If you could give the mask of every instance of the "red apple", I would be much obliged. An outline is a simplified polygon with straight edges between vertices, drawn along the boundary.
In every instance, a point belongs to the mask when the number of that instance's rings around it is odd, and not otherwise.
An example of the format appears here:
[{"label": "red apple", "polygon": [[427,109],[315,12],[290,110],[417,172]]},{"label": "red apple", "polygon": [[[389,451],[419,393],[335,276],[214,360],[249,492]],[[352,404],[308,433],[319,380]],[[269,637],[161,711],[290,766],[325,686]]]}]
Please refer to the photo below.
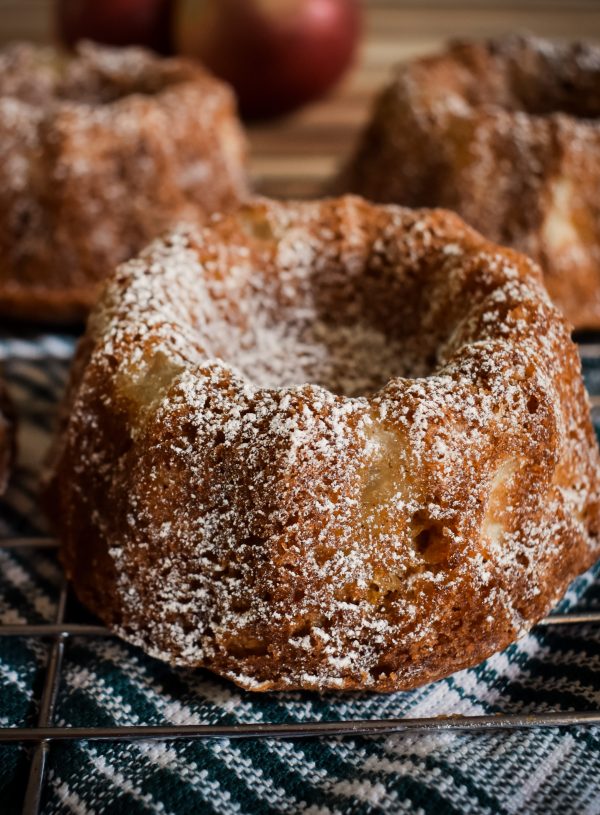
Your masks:
[{"label": "red apple", "polygon": [[174,17],[174,43],[176,51],[200,59],[217,75],[229,82],[237,93],[242,114],[248,117],[264,117],[285,113],[325,93],[341,76],[351,63],[359,37],[361,20],[359,0],[179,0]]},{"label": "red apple", "polygon": [[171,49],[171,14],[172,0],[58,0],[56,16],[59,37],[68,46],[73,46],[79,39],[88,39],[111,45],[142,45],[162,53],[168,53]]}]

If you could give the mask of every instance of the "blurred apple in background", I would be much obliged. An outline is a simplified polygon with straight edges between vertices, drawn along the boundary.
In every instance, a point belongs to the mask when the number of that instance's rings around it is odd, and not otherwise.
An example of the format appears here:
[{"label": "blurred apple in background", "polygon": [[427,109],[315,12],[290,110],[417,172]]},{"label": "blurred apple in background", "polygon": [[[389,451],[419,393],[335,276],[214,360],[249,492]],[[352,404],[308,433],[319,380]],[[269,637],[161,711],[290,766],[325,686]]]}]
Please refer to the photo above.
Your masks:
[{"label": "blurred apple in background", "polygon": [[179,0],[175,8],[173,32],[175,51],[200,59],[216,74],[230,83],[237,93],[242,114],[247,117],[264,117],[286,113],[324,94],[341,76],[351,63],[359,39],[361,18],[358,0]]},{"label": "blurred apple in background", "polygon": [[171,15],[173,0],[57,0],[57,26],[59,36],[64,44],[71,47],[80,39],[88,39],[111,45],[142,45],[162,53],[169,53],[171,49]]},{"label": "blurred apple in background", "polygon": [[113,45],[140,44],[163,53],[175,52],[198,59],[217,75],[230,83],[237,94],[242,115],[249,118],[267,117],[286,113],[324,94],[341,77],[352,61],[360,35],[361,17],[359,0],[57,0],[57,21],[59,37],[69,47],[82,37]]}]

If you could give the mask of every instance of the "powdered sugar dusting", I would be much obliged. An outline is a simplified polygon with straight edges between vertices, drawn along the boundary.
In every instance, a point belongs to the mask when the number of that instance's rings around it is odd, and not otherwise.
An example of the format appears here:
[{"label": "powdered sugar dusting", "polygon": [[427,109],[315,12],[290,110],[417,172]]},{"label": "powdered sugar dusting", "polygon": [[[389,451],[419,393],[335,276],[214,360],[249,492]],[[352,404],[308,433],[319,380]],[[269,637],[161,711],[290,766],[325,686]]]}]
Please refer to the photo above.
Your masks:
[{"label": "powdered sugar dusting", "polygon": [[598,462],[575,350],[567,327],[550,304],[531,262],[488,245],[453,215],[377,207],[349,198],[314,204],[259,202],[196,233],[185,228],[152,245],[140,258],[121,267],[91,319],[76,368],[67,423],[56,456],[54,491],[64,559],[82,599],[125,637],[158,657],[183,665],[205,665],[251,689],[306,687],[391,689],[412,686],[473,663],[509,642],[545,613],[569,580],[598,554]]},{"label": "powdered sugar dusting", "polygon": [[147,242],[180,220],[201,221],[212,211],[230,209],[245,195],[244,160],[245,146],[230,90],[195,63],[179,59],[164,59],[138,48],[114,49],[82,43],[74,56],[49,48],[18,44],[0,50],[0,245],[4,260],[0,273],[0,308],[13,316],[68,320],[85,313],[96,297],[97,283],[118,264],[138,252]]}]

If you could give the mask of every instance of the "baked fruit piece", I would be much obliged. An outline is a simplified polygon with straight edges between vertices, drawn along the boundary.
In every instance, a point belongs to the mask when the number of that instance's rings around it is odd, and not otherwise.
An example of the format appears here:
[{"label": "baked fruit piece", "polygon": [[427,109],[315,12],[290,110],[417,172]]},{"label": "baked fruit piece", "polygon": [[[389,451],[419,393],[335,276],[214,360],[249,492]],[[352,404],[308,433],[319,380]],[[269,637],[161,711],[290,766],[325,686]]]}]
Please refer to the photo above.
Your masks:
[{"label": "baked fruit piece", "polygon": [[357,192],[373,200],[415,206],[443,206],[454,210],[491,240],[523,251],[541,263],[550,295],[577,328],[600,328],[600,46],[579,44],[560,45],[537,39],[513,36],[499,41],[453,43],[443,54],[414,60],[400,67],[393,81],[380,95],[356,153],[338,183],[341,190]]},{"label": "baked fruit piece", "polygon": [[525,257],[489,243],[452,213],[378,206],[350,197],[315,203],[258,202],[197,232],[174,232],[117,270],[95,309],[77,355],[47,498],[62,544],[62,561],[80,599],[115,631],[154,656],[182,666],[205,666],[249,689],[407,689],[474,664],[521,636],[550,609],[572,579],[600,556],[599,460],[576,350],[566,323],[547,298],[537,267]]},{"label": "baked fruit piece", "polygon": [[210,211],[231,209],[245,193],[244,161],[245,144],[230,90],[194,63],[178,59],[162,59],[140,49],[111,49],[84,43],[73,58],[49,48],[20,44],[0,50],[0,313],[15,318],[62,321],[82,318],[95,299],[99,280],[118,263],[132,256],[161,232],[181,219],[194,222]]}]

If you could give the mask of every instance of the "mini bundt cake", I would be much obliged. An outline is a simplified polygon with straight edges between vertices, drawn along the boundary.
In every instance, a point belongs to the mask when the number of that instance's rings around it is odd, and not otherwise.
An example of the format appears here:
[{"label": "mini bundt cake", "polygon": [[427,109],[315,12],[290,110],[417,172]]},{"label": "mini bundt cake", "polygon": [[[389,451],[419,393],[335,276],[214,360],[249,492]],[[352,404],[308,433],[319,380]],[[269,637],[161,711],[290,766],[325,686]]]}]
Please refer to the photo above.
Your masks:
[{"label": "mini bundt cake", "polygon": [[162,59],[140,49],[111,49],[84,43],[73,58],[49,48],[18,44],[0,51],[0,313],[7,317],[61,321],[81,318],[94,301],[100,279],[118,263],[132,256],[152,239],[181,219],[196,222],[204,213],[232,208],[245,193],[244,163],[245,144],[230,90],[194,63],[178,59]]},{"label": "mini bundt cake", "polygon": [[600,556],[599,458],[576,351],[566,322],[550,302],[533,261],[488,242],[452,213],[375,205],[349,197],[322,202],[286,203],[258,201],[197,231],[176,230],[118,269],[93,312],[77,354],[61,430],[53,456],[47,502],[62,543],[62,561],[80,599],[111,628],[152,655],[181,666],[204,666],[249,689],[407,689],[474,664],[519,637],[549,611],[571,580]]},{"label": "mini bundt cake", "polygon": [[600,328],[600,46],[578,44],[560,45],[534,39],[513,36],[499,41],[452,44],[444,54],[414,60],[400,67],[394,80],[380,95],[355,157],[351,160],[337,186],[341,190],[357,192],[375,201],[413,206],[439,206],[453,209],[489,239],[525,252],[541,264],[550,295],[577,328]]}]

